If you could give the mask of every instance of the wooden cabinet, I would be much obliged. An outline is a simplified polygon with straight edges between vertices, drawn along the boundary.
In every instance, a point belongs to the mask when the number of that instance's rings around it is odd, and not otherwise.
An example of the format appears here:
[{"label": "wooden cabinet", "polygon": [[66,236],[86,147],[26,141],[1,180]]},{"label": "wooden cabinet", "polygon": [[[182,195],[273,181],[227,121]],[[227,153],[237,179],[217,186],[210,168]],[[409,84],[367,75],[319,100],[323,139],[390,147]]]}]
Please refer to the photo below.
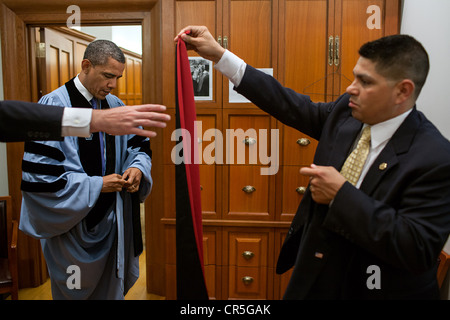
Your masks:
[{"label": "wooden cabinet", "polygon": [[[289,280],[290,272],[280,276],[275,274],[276,260],[290,224],[308,184],[308,179],[299,174],[300,167],[311,165],[317,144],[314,139],[282,124],[250,103],[230,99],[229,80],[213,70],[212,100],[196,101],[200,152],[202,160],[200,171],[204,232],[204,249],[205,275],[210,297],[217,299],[281,299]],[[398,32],[399,1],[395,0],[215,0],[197,1],[171,0],[162,2],[163,39],[172,39],[179,30],[188,25],[206,25],[218,42],[256,68],[268,69],[281,83],[300,93],[309,95],[313,101],[331,101],[344,92],[353,79],[352,69],[358,57],[358,49],[364,42]],[[157,208],[163,208],[164,215],[162,220],[166,233],[166,299],[176,299],[175,259],[171,253],[175,251],[175,199],[174,166],[171,160],[171,153],[174,146],[171,135],[175,125],[172,121],[159,139],[152,143],[161,149],[161,164],[157,163],[152,170],[162,170],[164,179],[162,197],[155,199]],[[163,83],[163,103],[169,107],[169,113],[175,115],[175,86],[173,77],[165,77]],[[173,46],[163,45],[163,55],[168,63],[163,72],[175,75],[175,69],[169,64],[176,59]],[[262,155],[278,157],[276,174],[260,174],[271,165]],[[221,134],[213,135],[214,128]],[[196,56],[196,52],[188,52],[192,56]]]}]

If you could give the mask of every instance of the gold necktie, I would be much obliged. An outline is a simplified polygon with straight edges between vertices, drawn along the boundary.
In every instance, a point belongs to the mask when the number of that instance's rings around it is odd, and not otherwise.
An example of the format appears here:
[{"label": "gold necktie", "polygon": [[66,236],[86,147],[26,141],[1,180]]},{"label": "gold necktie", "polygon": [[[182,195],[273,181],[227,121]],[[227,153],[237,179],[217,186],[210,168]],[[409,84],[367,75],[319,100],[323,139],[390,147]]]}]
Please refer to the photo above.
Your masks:
[{"label": "gold necktie", "polygon": [[341,174],[352,184],[355,185],[359,179],[362,169],[367,158],[370,148],[370,142],[371,138],[370,133],[370,126],[365,127],[359,140],[357,146],[348,157],[345,162],[341,170]]}]

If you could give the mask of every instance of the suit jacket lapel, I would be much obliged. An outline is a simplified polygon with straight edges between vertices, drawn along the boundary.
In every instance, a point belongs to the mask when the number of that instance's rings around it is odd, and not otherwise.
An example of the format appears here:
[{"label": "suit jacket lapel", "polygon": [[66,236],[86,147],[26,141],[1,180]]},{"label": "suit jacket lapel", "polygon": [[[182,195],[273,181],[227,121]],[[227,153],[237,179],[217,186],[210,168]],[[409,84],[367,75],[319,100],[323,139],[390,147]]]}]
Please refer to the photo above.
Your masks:
[{"label": "suit jacket lapel", "polygon": [[397,156],[408,151],[418,128],[420,124],[420,122],[417,110],[414,108],[410,115],[405,120],[395,133],[372,165],[362,183],[360,189],[370,195],[375,189],[382,178],[399,163]]}]

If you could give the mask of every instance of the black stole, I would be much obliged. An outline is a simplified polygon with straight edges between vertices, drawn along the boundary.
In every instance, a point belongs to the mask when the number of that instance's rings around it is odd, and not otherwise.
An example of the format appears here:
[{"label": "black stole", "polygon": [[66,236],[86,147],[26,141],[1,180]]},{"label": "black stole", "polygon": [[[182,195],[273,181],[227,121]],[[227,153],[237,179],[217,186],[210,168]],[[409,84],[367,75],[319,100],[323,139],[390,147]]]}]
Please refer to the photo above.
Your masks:
[{"label": "black stole", "polygon": [[[86,174],[90,176],[103,176],[102,171],[102,158],[100,146],[99,132],[92,134],[90,138],[78,138],[79,154],[81,163]],[[111,193],[101,193],[95,205],[88,214],[85,219],[86,225],[89,230],[95,227],[112,208],[115,203],[116,194],[113,192]],[[72,107],[85,108],[92,108],[90,102],[79,92],[74,83],[74,79],[72,79],[65,84],[68,91]],[[105,175],[107,175],[115,173],[115,137],[104,133],[105,137],[106,153],[106,169]],[[106,109],[110,108],[106,99],[101,101],[101,109]]]}]

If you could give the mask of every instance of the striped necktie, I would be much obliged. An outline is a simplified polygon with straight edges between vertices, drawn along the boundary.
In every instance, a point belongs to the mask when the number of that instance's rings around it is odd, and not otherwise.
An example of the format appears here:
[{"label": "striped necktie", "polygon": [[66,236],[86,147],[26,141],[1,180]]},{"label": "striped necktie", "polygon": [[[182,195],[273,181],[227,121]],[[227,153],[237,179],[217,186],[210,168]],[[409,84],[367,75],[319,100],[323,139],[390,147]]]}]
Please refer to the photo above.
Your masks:
[{"label": "striped necktie", "polygon": [[357,146],[348,157],[345,162],[341,170],[341,173],[352,185],[356,185],[358,181],[362,171],[362,169],[369,153],[370,147],[371,135],[371,131],[370,126],[366,126],[363,130],[362,134],[358,142]]}]

